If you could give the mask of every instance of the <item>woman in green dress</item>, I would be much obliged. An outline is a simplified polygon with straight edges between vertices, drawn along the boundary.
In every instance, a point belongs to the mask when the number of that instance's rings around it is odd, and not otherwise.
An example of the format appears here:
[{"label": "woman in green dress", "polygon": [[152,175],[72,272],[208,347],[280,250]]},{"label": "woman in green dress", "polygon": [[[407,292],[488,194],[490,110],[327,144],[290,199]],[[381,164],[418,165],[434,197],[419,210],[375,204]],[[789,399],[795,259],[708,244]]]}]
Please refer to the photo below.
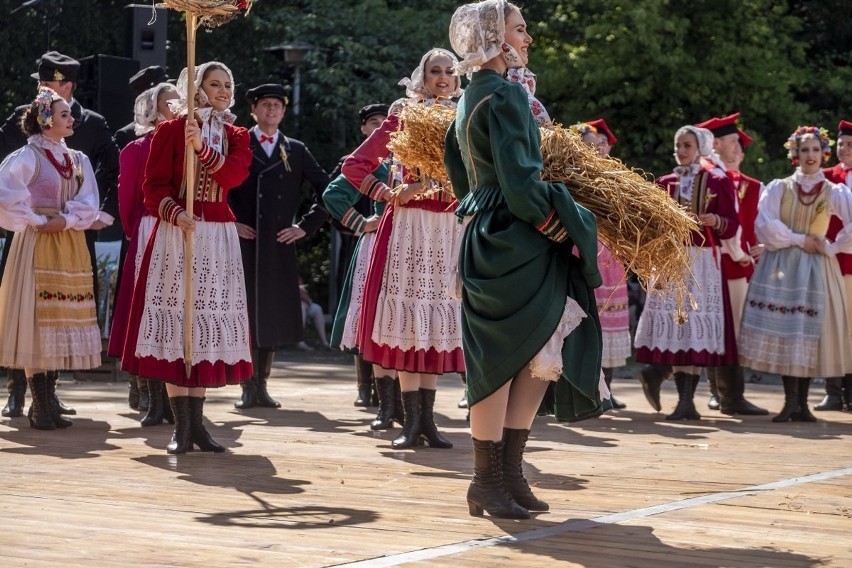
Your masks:
[{"label": "woman in green dress", "polygon": [[[462,287],[463,338],[474,455],[474,476],[466,496],[471,514],[508,518],[528,518],[531,511],[547,511],[548,505],[533,495],[522,471],[523,452],[532,422],[549,385],[553,383],[553,411],[559,420],[571,421],[599,415],[605,408],[600,389],[601,335],[593,291],[602,282],[597,267],[597,235],[594,214],[575,203],[564,185],[541,181],[542,161],[538,128],[524,86],[504,78],[510,68],[526,65],[531,38],[519,9],[505,0],[490,0],[457,8],[450,25],[450,43],[462,60],[457,71],[472,78],[459,102],[456,118],[447,133],[444,162],[460,205],[456,215],[472,217],[464,235],[458,266]],[[571,254],[575,245],[580,256]]]}]

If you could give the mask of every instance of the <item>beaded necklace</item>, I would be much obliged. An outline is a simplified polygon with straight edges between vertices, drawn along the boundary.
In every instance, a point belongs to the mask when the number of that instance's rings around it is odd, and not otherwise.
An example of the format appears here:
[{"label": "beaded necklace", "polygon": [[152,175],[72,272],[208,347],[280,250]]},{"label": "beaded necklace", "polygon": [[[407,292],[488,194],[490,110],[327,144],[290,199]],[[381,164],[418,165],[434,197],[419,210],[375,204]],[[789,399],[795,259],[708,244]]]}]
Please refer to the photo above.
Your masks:
[{"label": "beaded necklace", "polygon": [[71,158],[68,153],[64,153],[64,163],[60,164],[49,149],[45,148],[45,155],[50,163],[51,163],[60,175],[63,178],[67,180],[72,178],[73,173],[73,166]]},{"label": "beaded necklace", "polygon": [[800,183],[796,183],[797,197],[800,203],[805,206],[811,206],[816,200],[821,192],[824,182],[820,182],[808,191],[804,190]]}]

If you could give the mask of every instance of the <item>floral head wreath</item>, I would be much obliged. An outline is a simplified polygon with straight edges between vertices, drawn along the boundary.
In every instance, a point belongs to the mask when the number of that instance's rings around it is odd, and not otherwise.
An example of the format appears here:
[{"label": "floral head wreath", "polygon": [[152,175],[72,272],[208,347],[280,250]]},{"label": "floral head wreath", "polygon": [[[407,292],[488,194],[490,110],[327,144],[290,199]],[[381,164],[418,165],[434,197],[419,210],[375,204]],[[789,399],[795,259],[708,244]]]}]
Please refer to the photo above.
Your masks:
[{"label": "floral head wreath", "polygon": [[37,122],[42,129],[51,128],[53,120],[52,103],[63,99],[54,90],[45,86],[40,87],[37,95],[31,104],[36,110],[36,118]]},{"label": "floral head wreath", "polygon": [[828,130],[824,128],[815,126],[799,126],[791,135],[783,146],[788,150],[787,157],[793,165],[798,165],[798,154],[802,139],[810,135],[819,141],[823,154],[823,161],[828,161],[831,157],[831,147],[835,142],[830,139]]},{"label": "floral head wreath", "polygon": [[598,134],[598,129],[591,125],[587,123],[577,123],[570,126],[569,129],[577,134],[581,137],[591,134]]},{"label": "floral head wreath", "polygon": [[[458,58],[453,54],[447,50],[440,48],[433,48],[423,55],[419,64],[413,71],[410,77],[403,78],[398,84],[406,87],[406,95],[411,98],[423,99],[432,97],[433,95],[425,85],[426,66],[429,60],[434,56],[444,56],[450,59],[455,70],[459,63]],[[454,76],[455,88],[450,97],[458,97],[462,93],[460,77]]]}]

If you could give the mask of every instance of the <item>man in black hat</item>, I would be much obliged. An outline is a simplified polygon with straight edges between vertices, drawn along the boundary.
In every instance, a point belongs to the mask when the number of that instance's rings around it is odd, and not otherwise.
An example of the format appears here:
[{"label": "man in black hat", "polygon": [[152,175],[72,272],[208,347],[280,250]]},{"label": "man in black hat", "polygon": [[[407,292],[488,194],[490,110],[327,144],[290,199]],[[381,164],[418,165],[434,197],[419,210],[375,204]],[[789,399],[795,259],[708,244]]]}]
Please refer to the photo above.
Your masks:
[{"label": "man in black hat", "polygon": [[[347,272],[358,241],[360,236],[332,217],[331,221],[332,225],[340,239],[334,260],[332,264],[334,271],[330,276],[334,279],[336,292],[340,294],[343,288]],[[373,383],[372,364],[363,360],[357,353],[354,357],[355,361],[357,393],[354,405],[360,407],[376,406],[379,402],[374,394]],[[374,131],[379,128],[387,117],[389,112],[389,105],[378,103],[373,103],[362,107],[359,111],[360,130],[365,139]],[[364,194],[353,207],[359,213],[366,218],[373,215],[373,201]],[[343,163],[349,155],[342,156],[330,177],[335,180],[340,174]]]},{"label": "man in black hat", "polygon": [[[37,72],[31,75],[38,83],[54,90],[69,103],[74,121],[74,134],[66,140],[67,147],[83,152],[91,161],[95,174],[101,201],[101,212],[90,230],[85,231],[91,259],[96,295],[98,288],[96,256],[94,246],[96,231],[111,224],[118,213],[117,192],[116,188],[119,164],[118,151],[107,123],[103,116],[82,107],[73,97],[80,66],[79,61],[55,51],[46,52],[39,60]],[[26,144],[26,137],[20,127],[20,118],[29,105],[23,105],[18,107],[0,128],[0,160]],[[9,401],[2,414],[6,416],[21,416],[26,383],[21,371],[11,371],[8,385],[10,394]],[[8,234],[0,266],[0,276],[4,268],[12,236]],[[65,406],[57,399],[61,411],[66,414],[76,414],[73,410]],[[55,388],[56,375],[52,374],[51,388]]]},{"label": "man in black hat", "polygon": [[[166,71],[162,66],[149,66],[139,71],[129,79],[128,84],[133,94],[134,100],[146,90],[159,84],[170,80]],[[121,150],[132,141],[140,137],[135,131],[135,121],[132,121],[115,132],[114,137],[117,147]]]},{"label": "man in black hat", "polygon": [[[304,332],[299,286],[296,242],[319,228],[329,217],[321,202],[321,195],[330,179],[302,142],[285,136],[279,129],[288,102],[287,89],[279,84],[264,84],[249,90],[246,94],[256,125],[250,129],[250,144],[253,154],[249,176],[239,189],[229,192],[229,203],[236,217],[236,225],[240,240],[251,329],[254,372],[251,381],[242,382],[242,398],[234,405],[243,410],[254,406],[279,407],[279,403],[270,398],[266,388],[275,350],[302,340]],[[308,209],[295,224],[303,199],[302,186],[307,180],[314,190]]]}]

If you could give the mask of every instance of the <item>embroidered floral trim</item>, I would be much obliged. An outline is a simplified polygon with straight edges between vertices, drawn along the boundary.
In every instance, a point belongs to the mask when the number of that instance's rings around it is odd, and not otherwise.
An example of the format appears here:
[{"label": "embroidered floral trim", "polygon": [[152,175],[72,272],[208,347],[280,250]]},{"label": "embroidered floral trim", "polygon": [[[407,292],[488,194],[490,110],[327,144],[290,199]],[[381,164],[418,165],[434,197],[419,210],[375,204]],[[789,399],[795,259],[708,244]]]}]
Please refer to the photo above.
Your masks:
[{"label": "embroidered floral trim", "polygon": [[77,302],[78,303],[95,301],[93,293],[87,292],[84,294],[79,293],[75,294],[68,294],[61,292],[50,292],[46,290],[42,290],[37,297],[43,300],[53,300]]},{"label": "embroidered floral trim", "polygon": [[792,307],[778,305],[773,303],[768,303],[752,300],[748,302],[750,306],[756,309],[765,309],[771,312],[775,312],[783,314],[789,314],[802,313],[810,317],[816,317],[819,315],[819,311],[813,308],[801,305]]}]

